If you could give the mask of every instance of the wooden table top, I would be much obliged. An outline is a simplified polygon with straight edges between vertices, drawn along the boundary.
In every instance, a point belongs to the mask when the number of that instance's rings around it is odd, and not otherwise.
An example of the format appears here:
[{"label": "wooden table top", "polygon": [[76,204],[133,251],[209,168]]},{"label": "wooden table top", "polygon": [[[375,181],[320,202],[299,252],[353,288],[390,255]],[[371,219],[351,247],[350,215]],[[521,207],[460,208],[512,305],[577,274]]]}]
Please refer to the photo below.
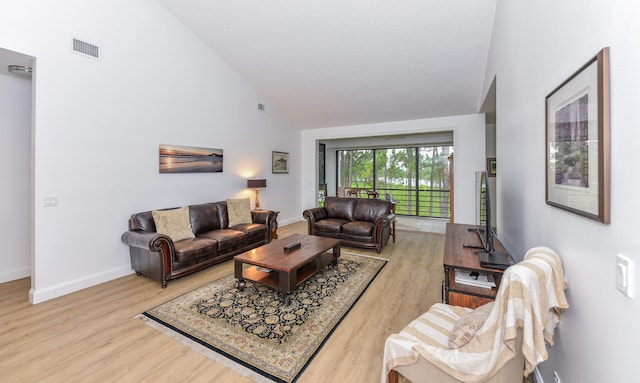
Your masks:
[{"label": "wooden table top", "polygon": [[[267,268],[274,270],[289,272],[298,269],[323,253],[341,244],[339,239],[299,234],[294,234],[285,238],[274,240],[268,244],[259,247],[233,257],[235,261]],[[288,252],[284,252],[284,247],[298,242],[301,242],[301,247]]]},{"label": "wooden table top", "polygon": [[[445,267],[449,266],[454,267],[472,270],[489,270],[503,272],[503,270],[482,267],[477,252],[482,250],[462,246],[465,245],[483,246],[477,230],[480,227],[476,225],[454,224],[448,223],[447,227],[444,258],[443,261]],[[507,253],[505,249],[498,239],[494,237],[494,246],[496,251]],[[484,231],[480,235],[484,235]]]}]

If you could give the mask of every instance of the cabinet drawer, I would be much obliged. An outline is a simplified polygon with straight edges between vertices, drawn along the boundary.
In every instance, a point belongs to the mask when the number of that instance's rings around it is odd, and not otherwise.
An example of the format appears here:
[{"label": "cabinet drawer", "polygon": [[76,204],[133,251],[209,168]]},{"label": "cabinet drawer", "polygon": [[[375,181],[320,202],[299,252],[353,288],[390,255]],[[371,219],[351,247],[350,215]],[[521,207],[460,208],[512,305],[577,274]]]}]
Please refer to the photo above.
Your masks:
[{"label": "cabinet drawer", "polygon": [[447,298],[447,303],[450,305],[461,306],[470,308],[474,309],[493,300],[488,298],[470,295],[449,291]]}]

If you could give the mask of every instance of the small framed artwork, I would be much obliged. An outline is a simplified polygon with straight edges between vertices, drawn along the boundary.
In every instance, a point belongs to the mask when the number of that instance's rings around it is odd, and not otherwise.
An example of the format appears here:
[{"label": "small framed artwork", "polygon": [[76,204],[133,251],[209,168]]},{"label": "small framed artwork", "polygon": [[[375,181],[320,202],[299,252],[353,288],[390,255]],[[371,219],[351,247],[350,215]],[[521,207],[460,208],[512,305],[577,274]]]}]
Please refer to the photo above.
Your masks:
[{"label": "small framed artwork", "polygon": [[496,175],[496,158],[487,158],[487,175],[490,177],[495,177]]},{"label": "small framed artwork", "polygon": [[610,183],[609,166],[610,162],[609,103],[609,48],[604,48],[594,57],[546,97],[546,204],[607,224],[610,220],[609,213]]},{"label": "small framed artwork", "polygon": [[272,173],[289,173],[289,153],[284,152],[272,151]]}]

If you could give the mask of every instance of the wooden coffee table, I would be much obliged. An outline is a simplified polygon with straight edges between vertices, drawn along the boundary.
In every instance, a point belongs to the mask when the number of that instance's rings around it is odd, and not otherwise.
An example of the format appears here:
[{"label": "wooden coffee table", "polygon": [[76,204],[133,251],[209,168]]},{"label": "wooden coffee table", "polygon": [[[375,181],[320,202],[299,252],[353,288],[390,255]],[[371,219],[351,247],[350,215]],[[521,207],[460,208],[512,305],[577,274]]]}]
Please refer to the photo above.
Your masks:
[{"label": "wooden coffee table", "polygon": [[[285,238],[274,240],[268,244],[259,247],[238,255],[234,257],[235,269],[235,277],[238,281],[238,288],[242,291],[246,284],[246,280],[257,282],[281,291],[283,295],[283,301],[287,306],[290,302],[291,293],[301,284],[317,272],[330,264],[335,266],[340,255],[340,240],[338,239],[297,234]],[[286,252],[284,247],[296,243],[300,243],[300,247]],[[326,252],[333,249],[331,253]]]}]

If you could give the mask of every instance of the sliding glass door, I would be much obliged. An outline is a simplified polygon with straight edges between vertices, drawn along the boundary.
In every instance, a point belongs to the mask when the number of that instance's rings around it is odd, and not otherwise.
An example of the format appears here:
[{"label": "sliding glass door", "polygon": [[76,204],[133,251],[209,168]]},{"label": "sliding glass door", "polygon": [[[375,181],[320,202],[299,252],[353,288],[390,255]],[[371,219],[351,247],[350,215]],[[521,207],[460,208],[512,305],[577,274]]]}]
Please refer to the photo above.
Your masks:
[{"label": "sliding glass door", "polygon": [[374,186],[373,179],[373,155],[374,151],[370,149],[362,150],[341,150],[337,151],[337,168],[338,182],[337,182],[339,193],[342,191],[343,195],[353,189],[361,193],[367,189],[372,189]]},{"label": "sliding glass door", "polygon": [[447,157],[452,153],[452,146],[426,146],[422,147],[388,148],[337,150],[337,175],[338,195],[366,198],[389,198],[397,201],[396,214],[450,219],[449,202],[449,167]]}]

